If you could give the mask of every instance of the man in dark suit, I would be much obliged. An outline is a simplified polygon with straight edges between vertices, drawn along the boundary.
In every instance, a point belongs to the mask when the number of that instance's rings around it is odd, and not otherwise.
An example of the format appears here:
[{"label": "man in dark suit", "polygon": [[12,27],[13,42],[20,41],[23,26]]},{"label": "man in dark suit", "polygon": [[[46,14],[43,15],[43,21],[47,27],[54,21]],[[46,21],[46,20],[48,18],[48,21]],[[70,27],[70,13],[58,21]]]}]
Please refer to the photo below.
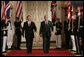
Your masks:
[{"label": "man in dark suit", "polygon": [[18,16],[17,18],[16,16],[16,19],[14,23],[15,29],[15,33],[17,37],[17,48],[15,49],[20,50],[21,48],[20,49],[21,43],[21,29],[22,31],[21,21]]},{"label": "man in dark suit", "polygon": [[36,33],[37,29],[34,22],[32,21],[31,20],[31,16],[29,15],[27,16],[27,20],[24,24],[23,29],[23,36],[25,31],[26,44],[27,49],[27,53],[31,53],[32,51],[32,47],[34,35],[34,30]]},{"label": "man in dark suit", "polygon": [[49,21],[47,16],[44,16],[45,21],[41,22],[40,33],[40,37],[43,37],[43,45],[44,53],[49,53],[50,43],[50,38],[53,30],[53,26],[51,21]]},{"label": "man in dark suit", "polygon": [[64,29],[66,42],[66,49],[69,49],[70,47],[69,45],[70,39],[69,29],[68,31],[69,27],[68,24],[69,26],[69,21],[67,16],[66,15],[66,20],[64,22]]}]

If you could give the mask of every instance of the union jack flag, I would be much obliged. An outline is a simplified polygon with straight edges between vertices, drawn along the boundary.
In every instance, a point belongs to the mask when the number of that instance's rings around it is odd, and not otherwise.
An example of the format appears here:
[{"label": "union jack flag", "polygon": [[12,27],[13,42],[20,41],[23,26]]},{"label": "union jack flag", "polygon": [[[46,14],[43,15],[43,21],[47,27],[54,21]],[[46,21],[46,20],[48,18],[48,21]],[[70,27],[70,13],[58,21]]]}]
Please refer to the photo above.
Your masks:
[{"label": "union jack flag", "polygon": [[56,1],[52,1],[51,6],[52,15],[52,19],[56,19],[56,5],[57,7]]},{"label": "union jack flag", "polygon": [[56,8],[57,4],[56,1],[52,1],[51,3],[51,7],[52,17],[53,26],[55,24],[56,16]]},{"label": "union jack flag", "polygon": [[68,5],[68,18],[70,22],[71,20],[71,2],[69,0]]},{"label": "union jack flag", "polygon": [[7,22],[10,18],[12,15],[11,14],[10,5],[9,1],[1,1],[1,19],[5,19],[6,24]]}]

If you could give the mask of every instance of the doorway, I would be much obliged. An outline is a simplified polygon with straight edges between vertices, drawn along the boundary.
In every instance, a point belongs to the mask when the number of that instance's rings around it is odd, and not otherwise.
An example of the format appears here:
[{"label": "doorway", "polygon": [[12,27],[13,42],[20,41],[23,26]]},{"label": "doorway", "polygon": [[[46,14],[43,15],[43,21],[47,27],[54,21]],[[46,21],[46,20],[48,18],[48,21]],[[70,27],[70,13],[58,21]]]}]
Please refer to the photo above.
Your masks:
[{"label": "doorway", "polygon": [[[42,48],[43,41],[41,37],[39,37],[40,24],[44,19],[44,15],[48,15],[49,20],[51,21],[51,10],[50,12],[51,8],[51,1],[23,1],[23,8],[24,6],[23,10],[23,14],[24,22],[26,21],[26,17],[27,15],[31,15],[32,19],[35,23],[37,28],[37,33],[35,33],[35,37],[33,41],[33,46],[37,48],[40,48],[38,47]],[[51,39],[51,41],[55,41],[55,35],[53,35]],[[22,42],[25,42],[25,38],[22,38]],[[23,44],[22,46],[24,46]]]}]

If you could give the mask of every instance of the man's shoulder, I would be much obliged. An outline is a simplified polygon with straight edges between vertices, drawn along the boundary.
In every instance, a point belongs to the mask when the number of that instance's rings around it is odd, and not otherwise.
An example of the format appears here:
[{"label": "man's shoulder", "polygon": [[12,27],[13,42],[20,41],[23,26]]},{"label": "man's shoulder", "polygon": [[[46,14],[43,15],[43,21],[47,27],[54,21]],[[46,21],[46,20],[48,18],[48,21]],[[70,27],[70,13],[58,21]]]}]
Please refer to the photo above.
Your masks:
[{"label": "man's shoulder", "polygon": [[[49,20],[48,21],[49,23],[53,23]],[[45,23],[45,21],[40,22],[43,23]]]},{"label": "man's shoulder", "polygon": [[49,20],[48,20],[48,22],[53,22]]},{"label": "man's shoulder", "polygon": [[51,24],[52,24],[52,21],[47,21]]},{"label": "man's shoulder", "polygon": [[31,21],[31,23],[34,23],[34,21]]},{"label": "man's shoulder", "polygon": [[27,24],[27,21],[25,21],[24,24]]},{"label": "man's shoulder", "polygon": [[35,22],[33,21],[30,22],[33,24],[35,24]]},{"label": "man's shoulder", "polygon": [[27,21],[26,21],[23,23],[27,23]]},{"label": "man's shoulder", "polygon": [[42,23],[46,22],[44,21],[40,22]]}]

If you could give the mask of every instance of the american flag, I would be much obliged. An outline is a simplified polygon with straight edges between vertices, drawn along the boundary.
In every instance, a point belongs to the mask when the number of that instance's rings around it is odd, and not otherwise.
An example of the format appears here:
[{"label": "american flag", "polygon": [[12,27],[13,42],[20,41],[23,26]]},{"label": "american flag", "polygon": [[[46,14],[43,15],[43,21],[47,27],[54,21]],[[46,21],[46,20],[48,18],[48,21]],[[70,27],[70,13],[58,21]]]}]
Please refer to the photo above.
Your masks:
[{"label": "american flag", "polygon": [[53,25],[55,25],[56,15],[56,8],[57,4],[56,1],[52,1],[51,4],[51,6],[52,18]]},{"label": "american flag", "polygon": [[6,24],[9,19],[10,19],[11,15],[10,9],[10,5],[9,1],[1,1],[1,19],[5,19]]},{"label": "american flag", "polygon": [[70,22],[71,20],[71,2],[69,0],[68,5],[68,18]]},{"label": "american flag", "polygon": [[17,5],[16,10],[16,15],[14,16],[19,17],[20,20],[23,20],[23,16],[22,5],[22,1],[17,1],[16,4]]}]

